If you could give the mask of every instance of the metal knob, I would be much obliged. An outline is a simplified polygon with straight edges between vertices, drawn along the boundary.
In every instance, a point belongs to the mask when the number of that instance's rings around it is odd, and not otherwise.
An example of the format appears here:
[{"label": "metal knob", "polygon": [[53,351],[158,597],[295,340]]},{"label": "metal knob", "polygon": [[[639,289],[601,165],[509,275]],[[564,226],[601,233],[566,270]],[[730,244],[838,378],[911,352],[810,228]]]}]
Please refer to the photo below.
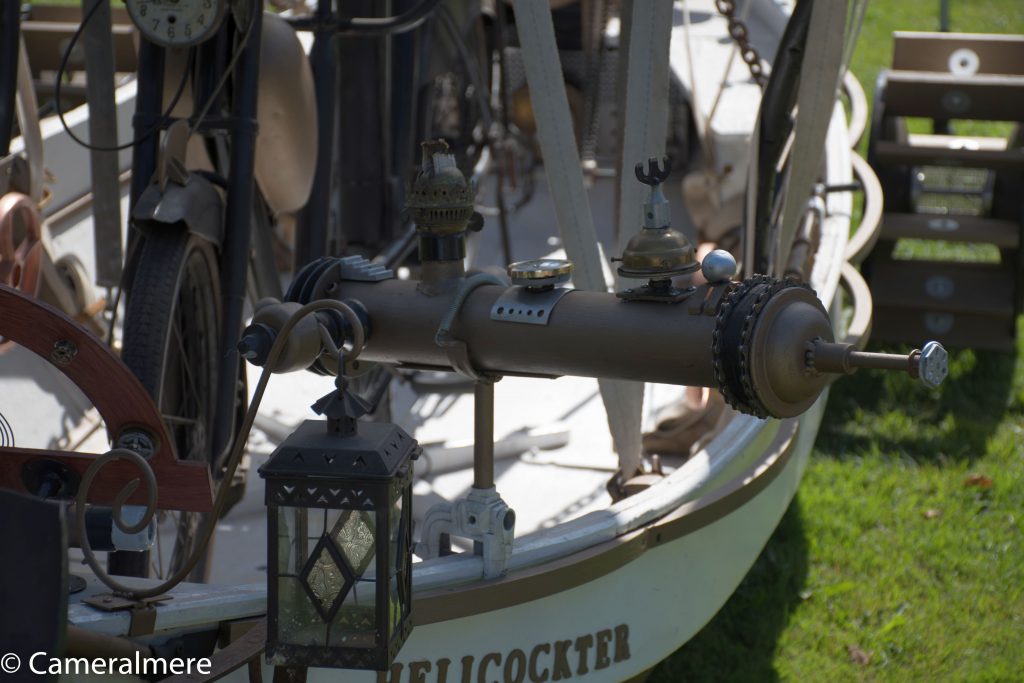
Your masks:
[{"label": "metal knob", "polygon": [[929,341],[919,350],[914,350],[909,355],[863,352],[858,350],[853,345],[827,342],[821,339],[814,341],[810,359],[813,368],[822,372],[852,374],[857,368],[865,368],[904,371],[930,388],[937,388],[948,375],[948,353],[941,344],[935,341]]},{"label": "metal knob", "polygon": [[720,249],[715,249],[707,254],[701,263],[702,273],[707,282],[712,283],[726,282],[732,278],[737,272],[737,264],[736,260],[730,252]]}]

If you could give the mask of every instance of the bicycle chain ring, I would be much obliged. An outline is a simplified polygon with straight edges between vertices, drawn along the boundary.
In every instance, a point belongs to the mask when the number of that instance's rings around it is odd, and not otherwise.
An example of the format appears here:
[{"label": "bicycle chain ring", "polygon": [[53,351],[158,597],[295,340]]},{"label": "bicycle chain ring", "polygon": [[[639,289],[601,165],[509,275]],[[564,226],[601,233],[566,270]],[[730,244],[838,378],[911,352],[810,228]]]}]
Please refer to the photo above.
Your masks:
[{"label": "bicycle chain ring", "polygon": [[[736,286],[727,294],[718,310],[713,338],[713,369],[718,388],[728,404],[738,411],[761,418],[795,416],[808,409],[827,382],[827,378],[806,366],[804,349],[792,337],[809,341],[818,337],[832,342],[833,337],[827,313],[812,289],[804,283],[792,279],[782,280],[763,275],[754,275]],[[784,342],[779,335],[790,337]]]},{"label": "bicycle chain ring", "polygon": [[[37,207],[28,196],[17,192],[10,192],[0,197],[0,282],[33,297],[38,296],[41,279],[43,251],[41,220]],[[0,353],[7,351],[14,343],[0,336]]]}]

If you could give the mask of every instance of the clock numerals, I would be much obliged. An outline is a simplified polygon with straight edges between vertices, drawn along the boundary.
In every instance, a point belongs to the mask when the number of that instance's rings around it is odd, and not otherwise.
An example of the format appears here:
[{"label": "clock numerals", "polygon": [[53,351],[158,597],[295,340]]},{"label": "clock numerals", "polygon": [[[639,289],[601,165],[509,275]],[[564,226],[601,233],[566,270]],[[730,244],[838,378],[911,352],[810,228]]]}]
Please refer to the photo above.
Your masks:
[{"label": "clock numerals", "polygon": [[149,40],[166,47],[182,47],[195,45],[209,38],[217,29],[226,10],[227,0],[159,0],[155,2],[151,0],[124,0],[130,14],[142,34]]}]

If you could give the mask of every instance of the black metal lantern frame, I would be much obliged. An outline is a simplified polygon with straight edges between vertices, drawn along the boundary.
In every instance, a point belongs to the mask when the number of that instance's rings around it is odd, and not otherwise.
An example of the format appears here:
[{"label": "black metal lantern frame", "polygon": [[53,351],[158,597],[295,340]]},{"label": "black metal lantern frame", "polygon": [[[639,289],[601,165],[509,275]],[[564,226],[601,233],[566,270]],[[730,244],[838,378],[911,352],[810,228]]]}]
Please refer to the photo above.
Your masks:
[{"label": "black metal lantern frame", "polygon": [[265,499],[268,510],[268,628],[267,657],[270,664],[387,670],[411,630],[411,560],[412,460],[420,453],[416,441],[393,423],[358,423],[358,430],[348,435],[329,432],[324,421],[308,420],[280,446],[259,472],[266,480]]}]

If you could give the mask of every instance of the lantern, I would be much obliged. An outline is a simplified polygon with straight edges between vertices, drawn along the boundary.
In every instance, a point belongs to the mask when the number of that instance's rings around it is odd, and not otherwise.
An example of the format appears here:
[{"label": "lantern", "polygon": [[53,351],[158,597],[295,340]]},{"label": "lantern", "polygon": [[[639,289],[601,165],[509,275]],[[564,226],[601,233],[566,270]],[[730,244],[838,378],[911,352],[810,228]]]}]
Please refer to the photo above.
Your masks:
[{"label": "lantern", "polygon": [[[267,657],[270,664],[387,670],[411,630],[411,509],[412,460],[420,453],[416,442],[398,426],[386,423],[359,422],[346,416],[325,421],[308,420],[280,445],[259,472],[265,481],[265,500],[268,511],[268,628]],[[357,398],[345,393],[342,404]]]}]

